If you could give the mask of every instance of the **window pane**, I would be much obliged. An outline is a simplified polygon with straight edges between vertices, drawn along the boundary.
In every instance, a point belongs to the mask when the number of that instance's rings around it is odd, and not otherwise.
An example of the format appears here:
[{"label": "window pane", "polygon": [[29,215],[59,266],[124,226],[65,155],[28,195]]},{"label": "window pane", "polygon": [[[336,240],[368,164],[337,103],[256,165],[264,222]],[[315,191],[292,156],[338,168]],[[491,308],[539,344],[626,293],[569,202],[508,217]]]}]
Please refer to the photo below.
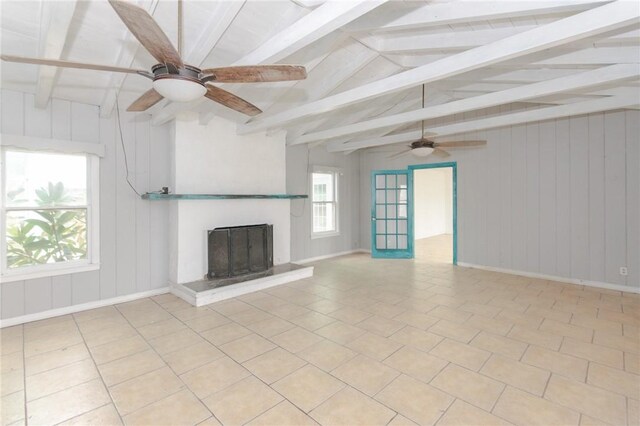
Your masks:
[{"label": "window pane", "polygon": [[385,176],[383,175],[377,175],[376,178],[376,188],[385,188]]},{"label": "window pane", "polygon": [[383,220],[380,220],[376,221],[376,233],[379,234],[384,234],[385,232],[385,221]]},{"label": "window pane", "polygon": [[334,231],[336,230],[335,221],[335,205],[331,203],[313,203],[313,232],[323,232]]},{"label": "window pane", "polygon": [[387,192],[387,203],[396,203],[396,190],[394,189],[393,189],[385,191]]},{"label": "window pane", "polygon": [[388,206],[387,207],[387,218],[396,218],[396,205],[390,205]]},{"label": "window pane", "polygon": [[60,206],[78,206],[87,204],[87,156],[62,154],[6,151],[6,205],[10,207],[31,206],[53,207]]},{"label": "window pane", "polygon": [[395,234],[396,232],[396,221],[394,220],[387,220],[387,233],[391,234]]},{"label": "window pane", "polygon": [[13,211],[7,212],[6,233],[7,255],[7,267],[12,268],[78,260],[87,258],[87,232],[86,209],[56,209],[52,210]]},{"label": "window pane", "polygon": [[394,235],[390,235],[392,236],[387,236],[387,248],[390,249],[396,249],[397,247],[396,240],[396,236]]},{"label": "window pane", "polygon": [[376,203],[385,203],[385,191],[383,190],[377,190],[376,193]]},{"label": "window pane", "polygon": [[398,207],[398,217],[401,218],[407,218],[407,205],[405,204],[399,204]]},{"label": "window pane", "polygon": [[403,189],[399,190],[399,195],[398,193],[399,201],[397,202],[402,203],[407,203],[407,193],[406,189]]},{"label": "window pane", "polygon": [[385,249],[386,247],[385,236],[383,235],[378,235],[376,238],[376,248],[379,249]]},{"label": "window pane", "polygon": [[312,173],[313,189],[313,201],[334,201],[333,174],[331,173]]},{"label": "window pane", "polygon": [[383,205],[377,205],[376,208],[376,218],[381,219],[379,218],[384,218],[386,217],[385,210],[385,206]]},{"label": "window pane", "polygon": [[405,187],[406,189],[407,181],[407,176],[403,174],[397,176],[397,183],[398,187]]},{"label": "window pane", "polygon": [[398,220],[398,227],[397,232],[400,234],[407,234],[407,221],[405,220]]}]

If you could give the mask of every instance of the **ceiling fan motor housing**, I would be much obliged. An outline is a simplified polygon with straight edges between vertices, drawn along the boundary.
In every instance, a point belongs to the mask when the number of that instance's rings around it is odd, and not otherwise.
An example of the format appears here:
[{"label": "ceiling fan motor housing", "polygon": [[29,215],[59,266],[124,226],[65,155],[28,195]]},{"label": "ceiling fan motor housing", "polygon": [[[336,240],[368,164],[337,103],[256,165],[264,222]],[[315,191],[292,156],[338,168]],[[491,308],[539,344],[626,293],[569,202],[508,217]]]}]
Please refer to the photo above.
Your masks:
[{"label": "ceiling fan motor housing", "polygon": [[154,89],[164,97],[174,101],[185,102],[191,101],[200,98],[208,91],[200,79],[201,69],[187,65],[179,68],[169,64],[158,64],[152,67],[152,71],[154,76],[153,83]]}]

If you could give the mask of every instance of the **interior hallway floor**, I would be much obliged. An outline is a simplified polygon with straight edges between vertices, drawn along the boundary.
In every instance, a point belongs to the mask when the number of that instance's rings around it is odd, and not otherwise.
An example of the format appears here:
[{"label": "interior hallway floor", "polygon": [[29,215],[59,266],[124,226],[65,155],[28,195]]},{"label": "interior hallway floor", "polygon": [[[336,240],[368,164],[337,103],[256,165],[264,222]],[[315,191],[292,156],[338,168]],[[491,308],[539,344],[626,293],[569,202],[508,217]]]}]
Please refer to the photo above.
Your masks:
[{"label": "interior hallway floor", "polygon": [[640,299],[638,295],[464,268],[427,260],[372,260],[368,255],[358,254],[317,262],[314,277],[196,309],[170,294],[2,329],[2,424],[48,424],[239,425],[378,425],[542,424],[547,425],[638,424],[640,391]]},{"label": "interior hallway floor", "polygon": [[453,239],[451,234],[443,234],[439,235],[415,240],[414,243],[415,258],[420,262],[425,261],[432,263],[443,263],[452,264],[453,260]]}]

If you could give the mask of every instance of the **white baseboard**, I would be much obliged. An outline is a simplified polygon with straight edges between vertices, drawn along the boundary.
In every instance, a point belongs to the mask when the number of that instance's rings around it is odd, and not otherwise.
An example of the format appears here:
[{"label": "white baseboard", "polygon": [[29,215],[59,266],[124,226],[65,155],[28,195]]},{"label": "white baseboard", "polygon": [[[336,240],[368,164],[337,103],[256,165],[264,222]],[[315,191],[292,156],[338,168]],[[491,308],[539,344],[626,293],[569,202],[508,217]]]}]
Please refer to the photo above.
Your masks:
[{"label": "white baseboard", "polygon": [[169,293],[169,287],[162,288],[111,298],[80,304],[59,308],[49,310],[41,312],[0,320],[0,328],[7,327],[50,318],[103,307],[127,302],[143,298]]},{"label": "white baseboard", "polygon": [[579,279],[569,278],[536,273],[531,272],[486,266],[463,262],[458,262],[458,266],[468,267],[478,269],[521,276],[541,279],[585,286],[640,294],[640,287],[635,287],[609,283]]},{"label": "white baseboard", "polygon": [[319,256],[298,260],[293,261],[294,263],[299,264],[304,264],[313,262],[327,259],[341,256],[346,255],[358,253],[364,253],[371,252],[361,249],[356,249],[352,250],[345,251]]}]

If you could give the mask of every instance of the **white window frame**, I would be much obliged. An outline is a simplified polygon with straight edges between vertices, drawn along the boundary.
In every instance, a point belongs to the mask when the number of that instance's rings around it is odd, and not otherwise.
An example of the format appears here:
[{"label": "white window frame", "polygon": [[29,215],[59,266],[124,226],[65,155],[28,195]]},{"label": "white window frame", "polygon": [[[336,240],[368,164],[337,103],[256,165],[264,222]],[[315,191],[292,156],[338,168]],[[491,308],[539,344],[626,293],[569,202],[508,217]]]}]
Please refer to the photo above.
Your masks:
[{"label": "white window frame", "polygon": [[[342,174],[342,169],[334,167],[324,166],[316,166],[318,165],[312,167],[311,175],[309,180],[310,184],[309,192],[310,196],[310,214],[311,218],[310,221],[311,239],[331,237],[340,236],[340,220],[339,222],[340,202],[339,189],[340,177]],[[315,203],[313,199],[313,173],[328,173],[332,174],[334,187],[334,199],[333,203],[335,207],[335,230],[330,231],[316,232],[314,230],[314,205]]]},{"label": "white window frame", "polygon": [[0,148],[0,196],[2,201],[0,211],[0,282],[10,282],[90,271],[100,269],[100,245],[99,236],[100,232],[99,209],[99,155],[92,153],[67,152],[63,149],[59,150],[45,149],[51,153],[70,155],[84,155],[87,161],[87,258],[80,260],[22,267],[15,269],[8,269],[7,264],[6,213],[12,208],[7,208],[4,202],[6,177],[6,151],[40,152],[38,149],[26,149],[13,146]]}]

